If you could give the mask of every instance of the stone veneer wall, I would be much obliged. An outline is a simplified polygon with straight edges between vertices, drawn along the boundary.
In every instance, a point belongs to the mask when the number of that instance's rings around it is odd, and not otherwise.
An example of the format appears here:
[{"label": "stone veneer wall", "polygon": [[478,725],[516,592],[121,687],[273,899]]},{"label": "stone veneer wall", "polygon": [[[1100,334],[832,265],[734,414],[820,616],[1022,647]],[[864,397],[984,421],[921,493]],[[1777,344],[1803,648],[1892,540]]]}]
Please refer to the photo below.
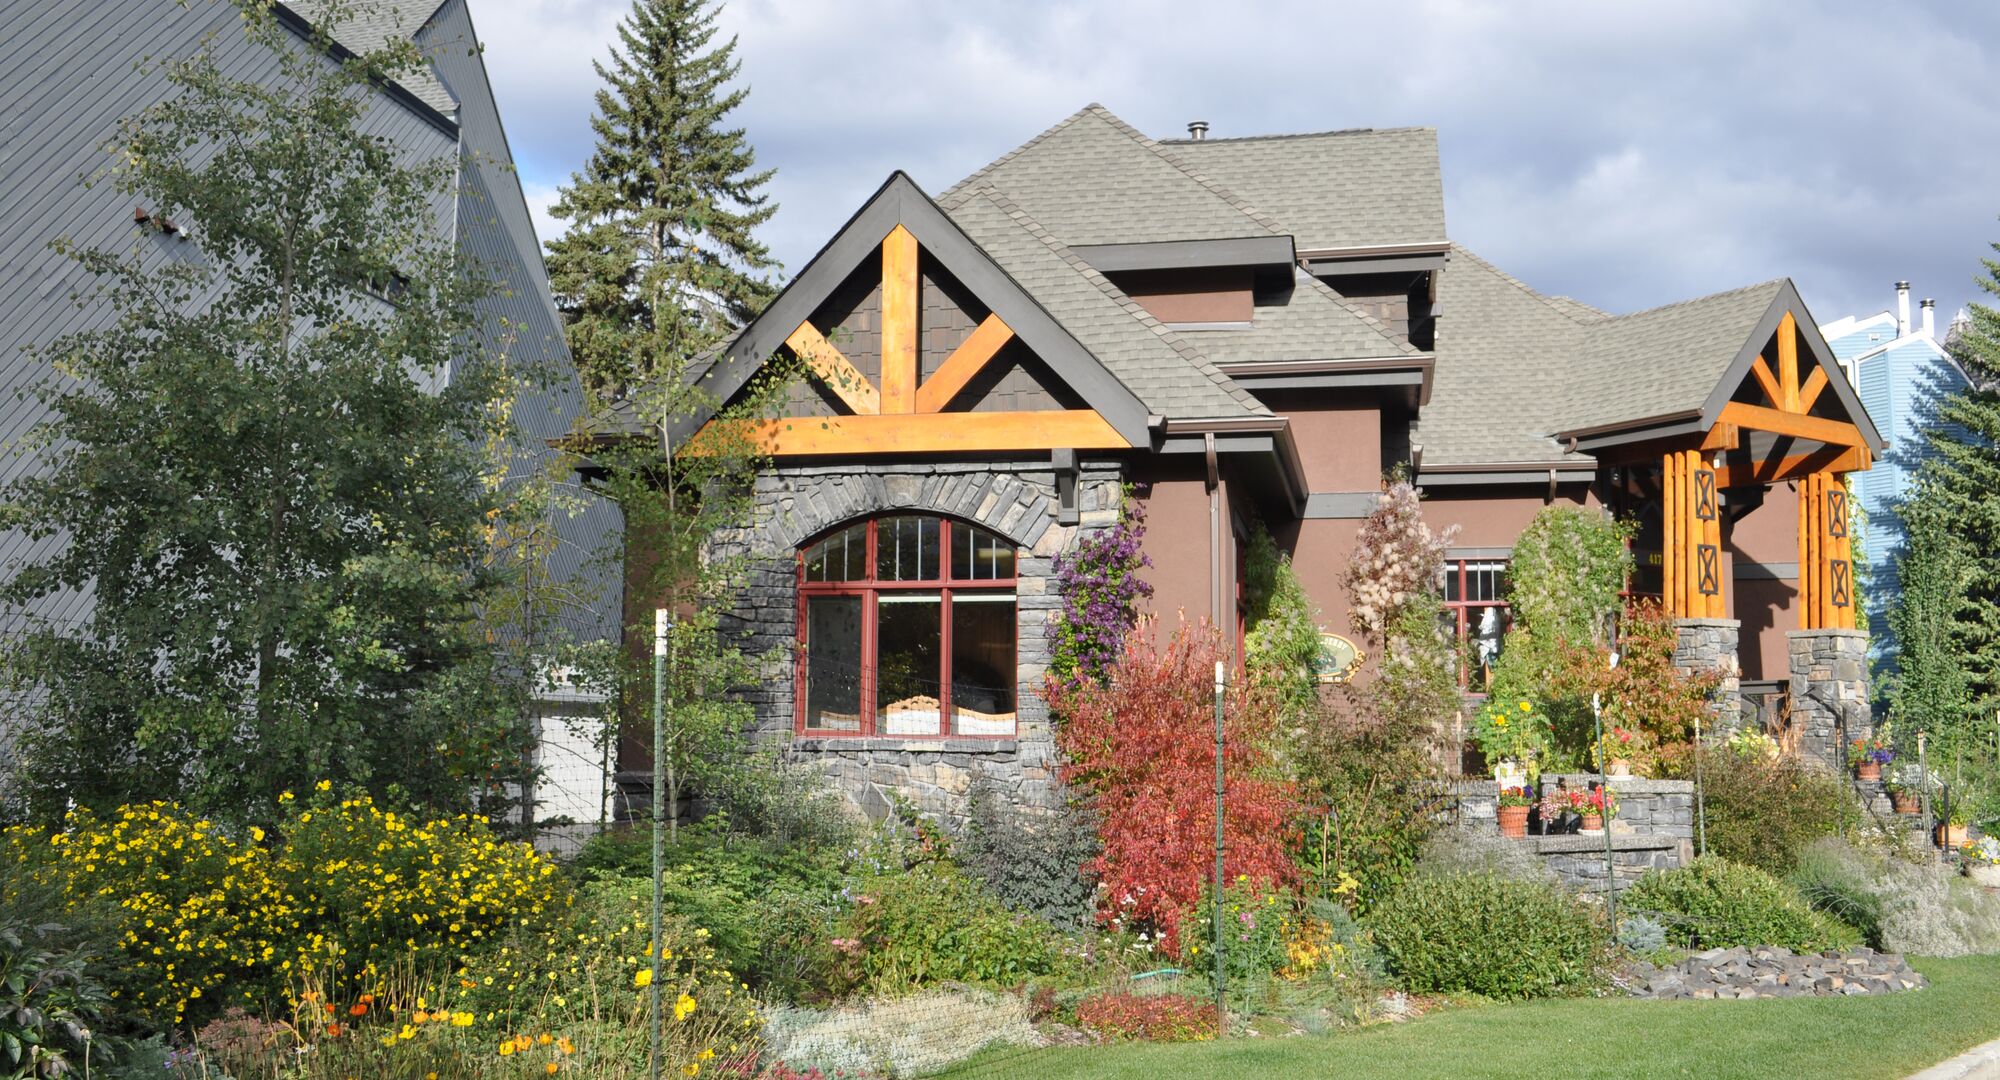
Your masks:
[{"label": "stone veneer wall", "polygon": [[[718,555],[748,554],[752,567],[742,602],[724,625],[742,638],[746,651],[771,658],[761,684],[745,692],[757,711],[756,738],[785,745],[788,756],[817,764],[852,808],[879,820],[895,794],[950,824],[962,820],[974,784],[987,788],[1004,804],[1032,812],[1050,809],[1057,801],[1056,754],[1046,708],[1038,693],[1049,660],[1044,626],[1059,604],[1051,579],[1053,556],[1072,547],[1081,534],[1116,523],[1122,486],[1118,465],[1109,461],[1081,461],[1077,487],[1079,525],[1057,523],[1056,475],[1049,461],[921,463],[779,467],[756,480],[756,519],[747,527],[717,538]],[[796,551],[801,544],[845,522],[893,512],[930,512],[977,523],[1017,543],[1017,735],[1013,738],[808,738],[795,736]]]},{"label": "stone veneer wall", "polygon": [[1674,658],[1675,667],[1692,674],[1720,672],[1723,679],[1712,696],[1709,709],[1714,718],[1715,730],[1725,732],[1734,730],[1742,724],[1745,713],[1741,701],[1741,671],[1739,653],[1740,621],[1735,619],[1676,619],[1678,637]]},{"label": "stone veneer wall", "polygon": [[1799,753],[1836,769],[1846,767],[1845,743],[1868,736],[1873,731],[1867,680],[1868,632],[1844,629],[1788,631],[1791,725],[1800,732]]}]

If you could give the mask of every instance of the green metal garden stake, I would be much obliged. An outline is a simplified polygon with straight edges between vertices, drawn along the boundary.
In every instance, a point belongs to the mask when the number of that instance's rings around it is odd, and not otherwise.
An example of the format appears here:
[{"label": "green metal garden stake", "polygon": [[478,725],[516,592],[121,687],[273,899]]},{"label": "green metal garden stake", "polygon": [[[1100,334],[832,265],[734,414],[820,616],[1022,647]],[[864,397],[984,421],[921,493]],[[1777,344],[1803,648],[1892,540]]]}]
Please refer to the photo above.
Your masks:
[{"label": "green metal garden stake", "polygon": [[1225,774],[1224,769],[1224,709],[1225,661],[1217,660],[1215,667],[1214,698],[1215,769],[1215,853],[1213,895],[1214,973],[1217,1014],[1218,1038],[1226,1034],[1226,987],[1223,956],[1223,901],[1225,884],[1224,849]]},{"label": "green metal garden stake", "polygon": [[657,609],[655,615],[653,701],[653,762],[652,881],[650,929],[651,953],[649,993],[649,1080],[660,1080],[664,1035],[661,1000],[663,942],[663,913],[662,882],[664,871],[665,763],[664,690],[669,633],[671,623],[669,610]]}]

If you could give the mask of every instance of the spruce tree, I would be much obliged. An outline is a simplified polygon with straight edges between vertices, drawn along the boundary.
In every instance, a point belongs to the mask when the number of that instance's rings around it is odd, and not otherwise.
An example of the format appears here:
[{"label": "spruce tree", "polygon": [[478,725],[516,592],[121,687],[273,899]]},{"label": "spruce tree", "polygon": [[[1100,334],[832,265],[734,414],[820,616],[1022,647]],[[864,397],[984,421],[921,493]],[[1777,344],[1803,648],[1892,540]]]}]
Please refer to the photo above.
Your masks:
[{"label": "spruce tree", "polygon": [[747,87],[730,85],[739,71],[734,37],[715,47],[717,9],[712,0],[636,0],[607,63],[594,65],[606,85],[596,94],[597,148],[550,212],[570,223],[564,236],[548,244],[551,282],[567,325],[570,350],[587,389],[601,401],[619,399],[657,372],[677,370],[686,359],[755,315],[776,291],[763,272],[777,265],[752,232],[777,210],[764,190],[774,170],[755,170],[755,155],[742,128],[729,126],[726,119],[747,98]]},{"label": "spruce tree", "polygon": [[[1900,649],[1900,668],[1893,710],[1942,738],[1990,730],[1985,719],[2000,702],[2000,392],[1994,388],[2000,373],[2000,310],[1973,303],[1970,326],[1954,349],[1974,385],[1943,400],[1924,436],[1927,452],[1911,497],[1900,509],[1912,544],[1898,564],[1903,595],[1892,618]],[[2000,297],[2000,260],[1986,258],[1980,288]]]}]

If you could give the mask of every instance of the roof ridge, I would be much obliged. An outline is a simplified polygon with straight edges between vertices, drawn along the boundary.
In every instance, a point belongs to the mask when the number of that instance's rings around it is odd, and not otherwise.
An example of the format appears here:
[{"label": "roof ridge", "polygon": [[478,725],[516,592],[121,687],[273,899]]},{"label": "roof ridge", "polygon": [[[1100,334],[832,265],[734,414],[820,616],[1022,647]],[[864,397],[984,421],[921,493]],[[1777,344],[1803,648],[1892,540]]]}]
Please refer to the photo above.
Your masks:
[{"label": "roof ridge", "polygon": [[[1453,242],[1451,248],[1454,253],[1464,256],[1487,270],[1497,277],[1534,299],[1543,306],[1579,327],[1586,327],[1600,323],[1603,319],[1585,321],[1578,318],[1574,312],[1566,310],[1522,281],[1460,244]],[[1449,273],[1448,265],[1444,272]]]},{"label": "roof ridge", "polygon": [[1302,278],[1309,282],[1311,287],[1361,319],[1387,341],[1407,355],[1416,355],[1421,352],[1410,342],[1392,333],[1382,321],[1341,295],[1309,272],[1295,267],[1295,279]]},{"label": "roof ridge", "polygon": [[1050,232],[995,185],[984,183],[966,191],[963,201],[982,196],[1076,271],[1085,279],[1194,367],[1197,371],[1247,409],[1267,414],[1269,410],[1251,394],[1222,372],[1198,350],[1178,336]]},{"label": "roof ridge", "polygon": [[1610,316],[1604,321],[1608,322],[1631,319],[1663,312],[1676,308],[1730,296],[1735,296],[1761,289],[1784,285],[1789,277],[1781,276],[1760,282],[1675,301],[1649,308],[1627,313]]},{"label": "roof ridge", "polygon": [[1238,195],[1164,149],[1160,144],[1118,117],[1100,104],[1092,103],[1082,111],[1093,114],[1187,176],[1212,194],[1274,234],[1284,236],[1292,235],[1287,229]]},{"label": "roof ridge", "polygon": [[1188,145],[1198,143],[1225,143],[1259,141],[1273,141],[1371,134],[1390,134],[1412,132],[1435,132],[1435,127],[1416,125],[1408,125],[1387,128],[1361,127],[1304,132],[1272,133],[1240,136],[1189,138],[1170,138],[1158,140],[1162,145]]},{"label": "roof ridge", "polygon": [[995,170],[1066,128],[1094,110],[1103,110],[1102,106],[1094,102],[1078,110],[1016,147],[971,173],[939,194],[935,200],[941,208],[948,209],[959,201],[962,196],[966,197]]}]

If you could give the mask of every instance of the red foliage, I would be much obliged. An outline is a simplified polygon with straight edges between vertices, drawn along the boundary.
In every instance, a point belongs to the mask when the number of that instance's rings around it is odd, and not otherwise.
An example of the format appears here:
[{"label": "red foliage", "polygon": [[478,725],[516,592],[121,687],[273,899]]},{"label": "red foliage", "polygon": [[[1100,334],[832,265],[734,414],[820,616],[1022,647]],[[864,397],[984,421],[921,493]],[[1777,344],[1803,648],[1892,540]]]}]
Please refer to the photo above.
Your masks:
[{"label": "red foliage", "polygon": [[[1219,651],[1217,636],[1205,624],[1199,628],[1183,626],[1163,652],[1155,648],[1151,632],[1130,634],[1106,685],[1085,681],[1048,685],[1048,701],[1058,721],[1057,740],[1066,757],[1065,779],[1093,794],[1104,851],[1091,867],[1104,887],[1099,918],[1106,923],[1141,924],[1159,931],[1167,954],[1177,953],[1179,922],[1195,904],[1213,869],[1214,801],[1213,674]],[[1289,884],[1296,871],[1289,852],[1295,839],[1298,806],[1291,785],[1279,777],[1270,757],[1278,713],[1265,690],[1233,677],[1225,698],[1226,874],[1232,880],[1243,874],[1263,889]]]},{"label": "red foliage", "polygon": [[1216,1009],[1213,1003],[1189,996],[1172,994],[1143,995],[1106,993],[1092,996],[1077,1006],[1077,1025],[1105,1040],[1133,1039],[1168,1042],[1209,1040],[1216,1037],[1218,1029]]}]

